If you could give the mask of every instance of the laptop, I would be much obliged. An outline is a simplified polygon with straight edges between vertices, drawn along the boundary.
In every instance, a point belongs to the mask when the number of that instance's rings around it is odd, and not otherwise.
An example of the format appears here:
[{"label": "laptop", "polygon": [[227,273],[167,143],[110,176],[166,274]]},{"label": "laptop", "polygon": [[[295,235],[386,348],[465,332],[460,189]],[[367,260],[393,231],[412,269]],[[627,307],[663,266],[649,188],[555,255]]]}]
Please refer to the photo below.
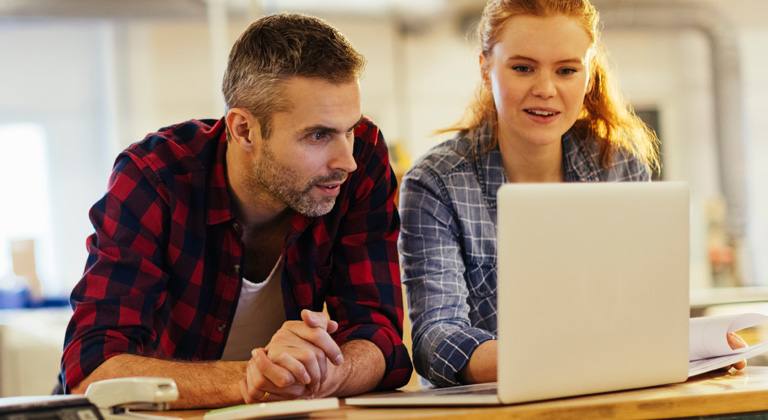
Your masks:
[{"label": "laptop", "polygon": [[506,184],[498,192],[498,369],[498,383],[406,392],[375,394],[346,399],[346,404],[368,406],[483,405],[520,403],[646,387],[685,381],[689,375],[689,194],[687,185],[682,182]]}]

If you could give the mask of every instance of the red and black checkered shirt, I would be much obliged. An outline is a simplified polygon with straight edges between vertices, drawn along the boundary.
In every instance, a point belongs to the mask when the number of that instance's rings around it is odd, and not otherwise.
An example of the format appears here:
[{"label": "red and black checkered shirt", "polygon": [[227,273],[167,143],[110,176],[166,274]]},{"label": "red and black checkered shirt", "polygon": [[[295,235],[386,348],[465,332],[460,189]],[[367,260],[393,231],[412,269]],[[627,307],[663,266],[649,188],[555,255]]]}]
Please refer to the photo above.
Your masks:
[{"label": "red and black checkered shirt", "polygon": [[[78,384],[108,358],[125,353],[168,359],[196,361],[220,359],[234,315],[241,287],[244,246],[237,229],[226,177],[225,156],[227,145],[224,120],[191,121],[159,130],[119,154],[105,196],[94,205],[89,214],[96,232],[87,239],[88,258],[84,275],[72,291],[71,302],[74,312],[66,332],[61,378],[66,390]],[[355,128],[354,155],[358,167],[343,185],[333,210],[325,216],[313,218],[295,214],[283,253],[282,286],[286,319],[299,320],[301,309],[322,310],[324,302],[340,328],[333,336],[339,345],[355,339],[369,339],[381,349],[386,361],[386,373],[378,388],[397,388],[407,382],[413,369],[402,339],[403,305],[396,244],[400,221],[393,201],[397,183],[389,164],[387,148],[379,129],[366,118]]]}]

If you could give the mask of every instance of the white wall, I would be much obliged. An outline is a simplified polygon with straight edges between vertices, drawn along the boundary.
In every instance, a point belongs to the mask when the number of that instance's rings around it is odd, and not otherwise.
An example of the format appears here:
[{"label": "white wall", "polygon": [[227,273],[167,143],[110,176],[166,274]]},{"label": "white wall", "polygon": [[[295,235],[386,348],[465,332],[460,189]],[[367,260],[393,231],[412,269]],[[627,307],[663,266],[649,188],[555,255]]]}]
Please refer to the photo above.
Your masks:
[{"label": "white wall", "polygon": [[[104,188],[114,155],[114,149],[109,101],[110,93],[109,74],[104,71],[105,51],[111,47],[110,27],[92,22],[66,22],[30,21],[30,22],[0,22],[0,124],[29,123],[41,125],[46,134],[49,146],[47,160],[49,167],[50,221],[43,221],[56,228],[51,237],[37,242],[38,259],[47,262],[39,274],[45,291],[53,295],[68,294],[72,279],[81,275],[85,260],[85,238],[91,229],[87,217],[87,210]],[[3,196],[3,205],[24,206],[26,196],[12,197]],[[25,183],[25,173],[20,173],[13,179],[3,179],[2,183]],[[27,189],[26,194],[43,194],[47,192]],[[0,218],[0,223],[14,224],[14,220]]]},{"label": "white wall", "polygon": [[759,13],[754,14],[762,17],[760,23],[745,27],[740,30],[739,43],[743,59],[742,74],[744,98],[744,108],[746,125],[744,132],[747,146],[746,161],[748,195],[749,199],[748,214],[750,226],[749,236],[755,271],[755,281],[761,284],[768,284],[768,189],[766,185],[768,178],[768,119],[765,114],[768,109],[768,74],[765,70],[768,66],[768,30],[763,19],[768,15],[768,2],[761,2],[758,6]]},{"label": "white wall", "polygon": [[716,159],[715,144],[712,79],[709,48],[703,34],[691,31],[667,32],[610,31],[605,34],[605,42],[615,62],[615,74],[624,93],[637,108],[649,107],[658,109],[660,122],[659,134],[662,141],[663,165],[663,177],[667,180],[680,180],[688,182],[691,189],[691,228],[692,286],[703,287],[709,283],[709,266],[706,253],[707,226],[705,206],[712,200],[719,196],[718,163]]}]

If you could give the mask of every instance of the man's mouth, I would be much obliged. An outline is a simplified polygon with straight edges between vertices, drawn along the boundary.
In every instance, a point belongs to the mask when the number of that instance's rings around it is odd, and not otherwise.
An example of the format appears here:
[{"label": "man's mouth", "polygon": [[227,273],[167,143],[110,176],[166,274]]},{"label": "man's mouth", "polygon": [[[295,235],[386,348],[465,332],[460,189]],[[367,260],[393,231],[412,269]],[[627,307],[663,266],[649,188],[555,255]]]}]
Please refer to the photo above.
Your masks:
[{"label": "man's mouth", "polygon": [[320,177],[315,179],[312,185],[317,188],[325,194],[330,195],[338,194],[340,188],[348,178],[348,174],[339,172],[328,176]]},{"label": "man's mouth", "polygon": [[335,195],[339,193],[340,188],[346,181],[348,174],[344,173],[345,174],[336,174],[316,180],[314,186],[327,195]]}]

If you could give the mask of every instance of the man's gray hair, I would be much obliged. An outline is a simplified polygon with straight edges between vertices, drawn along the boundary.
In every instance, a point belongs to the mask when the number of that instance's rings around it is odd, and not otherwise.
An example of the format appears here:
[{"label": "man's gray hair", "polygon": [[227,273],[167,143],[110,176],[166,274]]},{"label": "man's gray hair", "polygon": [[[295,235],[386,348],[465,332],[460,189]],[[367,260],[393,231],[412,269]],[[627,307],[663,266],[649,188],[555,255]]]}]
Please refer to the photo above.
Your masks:
[{"label": "man's gray hair", "polygon": [[338,30],[318,18],[295,14],[277,14],[262,18],[253,23],[236,41],[230,53],[227,68],[223,79],[222,90],[227,110],[234,108],[243,108],[248,110],[260,121],[262,138],[269,138],[271,131],[271,117],[276,112],[289,110],[292,105],[282,98],[282,84],[290,77],[297,76],[322,78],[335,84],[353,82],[359,78],[365,65],[365,59]]}]

